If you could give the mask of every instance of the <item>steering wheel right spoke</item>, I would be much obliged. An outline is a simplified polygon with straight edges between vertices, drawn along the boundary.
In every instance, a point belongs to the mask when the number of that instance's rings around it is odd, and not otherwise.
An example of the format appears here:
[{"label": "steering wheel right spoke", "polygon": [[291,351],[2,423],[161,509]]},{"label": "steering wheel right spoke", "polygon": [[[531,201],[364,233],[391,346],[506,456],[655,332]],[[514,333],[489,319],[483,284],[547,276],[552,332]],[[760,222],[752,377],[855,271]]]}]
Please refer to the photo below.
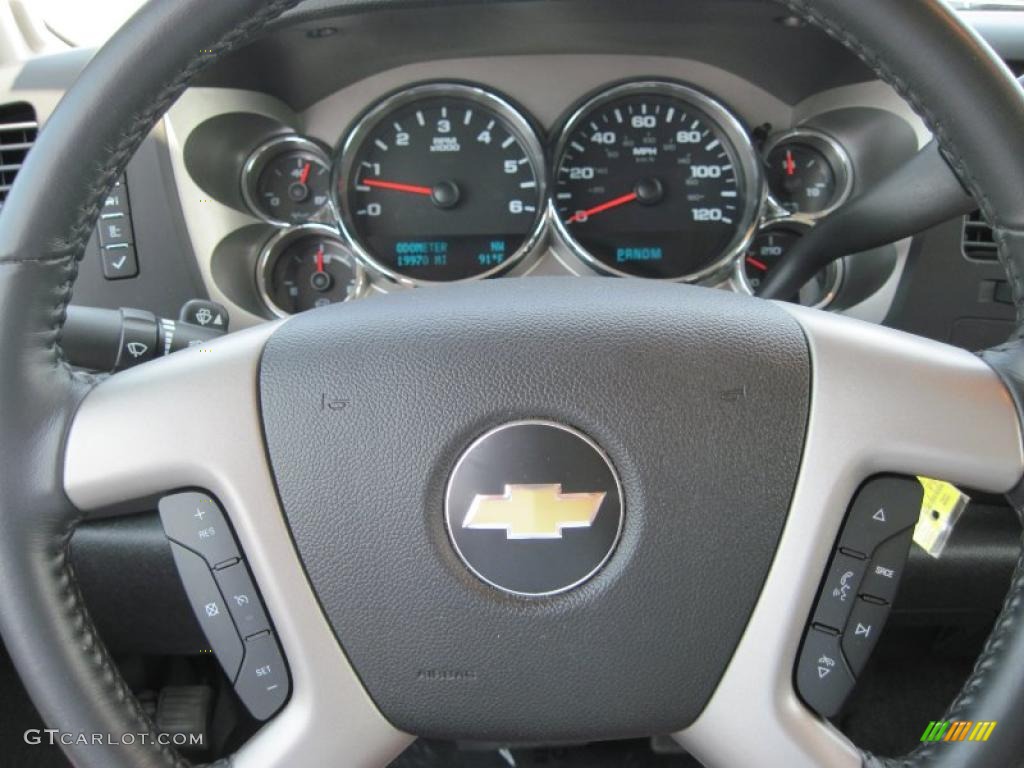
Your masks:
[{"label": "steering wheel right spoke", "polygon": [[754,765],[770,754],[772,764],[806,768],[822,765],[853,768],[862,764],[863,754],[838,729],[810,710],[797,693],[794,678],[802,639],[848,507],[862,483],[879,474],[922,475],[993,493],[1006,493],[1017,483],[1024,469],[1020,427],[1012,398],[997,373],[976,356],[957,348],[889,329],[791,305],[782,305],[804,328],[812,359],[812,395],[804,455],[785,528],[762,592],[743,637],[715,693],[697,721],[674,737],[707,766]]},{"label": "steering wheel right spoke", "polygon": [[286,704],[231,759],[237,768],[267,768],[308,765],[380,768],[401,752],[413,738],[390,725],[378,711],[349,664],[312,591],[279,505],[263,440],[258,387],[258,366],[264,343],[278,324],[267,324],[111,377],[89,393],[76,415],[68,436],[64,472],[67,496],[87,517],[152,508],[151,500],[182,489],[202,489],[219,501],[233,528],[266,607],[290,671],[291,694]]}]

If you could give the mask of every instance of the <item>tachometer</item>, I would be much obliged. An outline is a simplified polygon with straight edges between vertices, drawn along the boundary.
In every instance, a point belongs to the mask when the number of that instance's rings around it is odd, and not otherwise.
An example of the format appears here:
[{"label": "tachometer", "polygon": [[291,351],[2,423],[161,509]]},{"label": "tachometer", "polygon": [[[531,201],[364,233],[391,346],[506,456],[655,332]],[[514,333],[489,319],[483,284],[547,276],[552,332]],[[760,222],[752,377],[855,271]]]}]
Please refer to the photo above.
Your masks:
[{"label": "tachometer", "polygon": [[364,260],[389,277],[402,282],[444,282],[491,276],[507,269],[532,250],[539,238],[544,224],[545,176],[542,148],[528,121],[502,98],[478,88],[459,84],[430,84],[409,89],[385,100],[360,120],[344,144],[334,186],[342,226]]},{"label": "tachometer", "polygon": [[764,193],[754,150],[739,121],[721,105],[700,92],[680,84],[658,81],[629,83],[612,88],[585,103],[566,123],[556,154],[552,212],[562,238],[578,256],[603,271],[620,275],[691,281],[709,275],[731,263],[752,237]]}]

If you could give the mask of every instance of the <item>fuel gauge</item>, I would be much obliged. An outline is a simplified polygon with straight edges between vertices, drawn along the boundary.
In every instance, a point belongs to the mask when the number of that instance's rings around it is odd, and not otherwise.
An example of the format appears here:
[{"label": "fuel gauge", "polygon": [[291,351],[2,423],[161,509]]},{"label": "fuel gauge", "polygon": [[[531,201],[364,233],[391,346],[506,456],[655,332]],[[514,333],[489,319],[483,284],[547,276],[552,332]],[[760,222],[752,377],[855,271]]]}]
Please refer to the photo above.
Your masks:
[{"label": "fuel gauge", "polygon": [[366,285],[365,273],[355,257],[342,242],[334,230],[322,225],[311,224],[278,232],[265,246],[258,263],[257,282],[261,296],[269,309],[277,316],[284,317],[300,312],[350,300],[361,295]]}]

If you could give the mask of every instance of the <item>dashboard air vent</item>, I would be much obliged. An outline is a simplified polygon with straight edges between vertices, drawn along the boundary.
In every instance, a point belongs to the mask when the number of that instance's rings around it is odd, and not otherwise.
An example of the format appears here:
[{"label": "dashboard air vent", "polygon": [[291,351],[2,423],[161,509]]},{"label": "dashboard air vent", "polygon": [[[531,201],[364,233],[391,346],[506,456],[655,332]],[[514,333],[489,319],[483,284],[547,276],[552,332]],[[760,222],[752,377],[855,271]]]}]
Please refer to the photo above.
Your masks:
[{"label": "dashboard air vent", "polygon": [[994,240],[992,228],[980,211],[976,211],[964,217],[963,224],[963,254],[969,259],[981,261],[994,261],[998,260],[997,251],[997,246]]},{"label": "dashboard air vent", "polygon": [[23,163],[26,155],[35,140],[38,129],[35,112],[32,106],[26,103],[13,103],[0,106],[0,207],[2,207],[15,178]]}]

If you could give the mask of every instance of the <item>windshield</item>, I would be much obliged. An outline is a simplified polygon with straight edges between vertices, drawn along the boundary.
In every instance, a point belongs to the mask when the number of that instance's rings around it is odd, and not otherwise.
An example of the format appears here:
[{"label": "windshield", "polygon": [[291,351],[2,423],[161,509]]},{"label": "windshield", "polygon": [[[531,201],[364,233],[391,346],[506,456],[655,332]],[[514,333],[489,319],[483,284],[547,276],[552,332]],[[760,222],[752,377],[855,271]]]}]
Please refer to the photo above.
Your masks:
[{"label": "windshield", "polygon": [[92,47],[101,45],[147,0],[19,0],[21,4],[54,35],[73,47]]},{"label": "windshield", "polygon": [[1024,9],[1024,0],[947,0],[948,4],[958,10],[1019,10]]}]

